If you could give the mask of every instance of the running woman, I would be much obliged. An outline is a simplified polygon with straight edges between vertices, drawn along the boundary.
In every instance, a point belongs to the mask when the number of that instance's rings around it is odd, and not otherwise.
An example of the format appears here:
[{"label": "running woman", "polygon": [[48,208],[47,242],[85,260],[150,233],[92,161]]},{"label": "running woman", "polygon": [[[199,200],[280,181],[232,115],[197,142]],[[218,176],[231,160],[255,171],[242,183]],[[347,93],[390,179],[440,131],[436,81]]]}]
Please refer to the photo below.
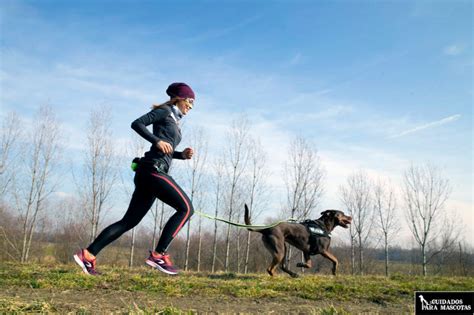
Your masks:
[{"label": "running woman", "polygon": [[[87,248],[79,250],[74,256],[75,261],[80,265],[85,273],[91,275],[97,275],[96,264],[96,256],[102,249],[138,224],[146,214],[157,198],[174,208],[176,212],[168,221],[164,227],[155,251],[150,251],[150,256],[145,260],[147,264],[167,274],[177,274],[177,270],[173,266],[167,251],[170,244],[192,215],[194,211],[190,200],[186,194],[168,173],[172,159],[191,159],[194,153],[192,148],[187,148],[180,152],[175,150],[181,140],[181,132],[178,121],[193,108],[195,95],[191,87],[184,83],[173,83],[166,90],[170,100],[160,105],[154,105],[152,110],[134,121],[131,126],[137,133],[152,144],[149,151],[139,160],[134,179],[135,189],[127,211],[122,219],[105,228]],[[147,129],[147,125],[153,125],[153,133]]]}]

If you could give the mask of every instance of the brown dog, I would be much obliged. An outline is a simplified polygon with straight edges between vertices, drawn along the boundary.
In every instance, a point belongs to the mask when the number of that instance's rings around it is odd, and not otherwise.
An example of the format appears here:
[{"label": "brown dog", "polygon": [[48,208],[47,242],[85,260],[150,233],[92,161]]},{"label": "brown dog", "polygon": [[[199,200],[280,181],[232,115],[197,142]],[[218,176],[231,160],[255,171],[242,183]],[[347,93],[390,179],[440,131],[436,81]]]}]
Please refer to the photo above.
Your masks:
[{"label": "brown dog", "polygon": [[[276,268],[278,264],[282,270],[293,277],[299,276],[287,268],[285,264],[285,260],[287,249],[286,242],[292,245],[302,251],[304,255],[305,263],[297,263],[297,267],[312,268],[311,255],[319,254],[328,259],[333,263],[332,274],[336,275],[338,265],[338,261],[336,257],[328,251],[330,244],[330,232],[338,225],[347,229],[353,218],[345,215],[342,211],[336,210],[327,210],[322,212],[320,218],[311,222],[314,231],[318,233],[311,233],[306,225],[299,223],[284,222],[270,228],[258,230],[250,229],[249,230],[261,233],[264,244],[272,255],[273,259],[267,271],[272,277],[275,273]],[[251,225],[248,206],[245,204],[245,224]]]}]

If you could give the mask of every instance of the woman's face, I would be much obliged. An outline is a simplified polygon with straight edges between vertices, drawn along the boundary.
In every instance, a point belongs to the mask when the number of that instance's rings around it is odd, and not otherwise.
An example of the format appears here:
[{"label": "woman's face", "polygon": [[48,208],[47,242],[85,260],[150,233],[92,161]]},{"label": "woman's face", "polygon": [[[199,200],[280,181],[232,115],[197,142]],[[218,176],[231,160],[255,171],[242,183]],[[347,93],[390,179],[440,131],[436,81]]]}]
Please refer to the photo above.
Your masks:
[{"label": "woman's face", "polygon": [[176,104],[179,109],[183,115],[185,115],[193,108],[193,104],[194,100],[190,98],[184,98],[186,99],[182,99],[178,100]]}]

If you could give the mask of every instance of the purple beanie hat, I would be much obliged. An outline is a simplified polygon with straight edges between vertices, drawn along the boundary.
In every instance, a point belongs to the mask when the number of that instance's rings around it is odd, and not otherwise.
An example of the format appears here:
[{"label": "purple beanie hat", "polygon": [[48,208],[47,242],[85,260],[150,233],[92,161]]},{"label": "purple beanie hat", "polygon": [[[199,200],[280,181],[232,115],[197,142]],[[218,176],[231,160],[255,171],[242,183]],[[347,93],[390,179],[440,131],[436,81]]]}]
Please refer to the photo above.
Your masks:
[{"label": "purple beanie hat", "polygon": [[195,99],[195,95],[193,91],[190,86],[184,83],[173,83],[167,88],[166,92],[171,98],[176,97],[186,98],[190,98]]}]

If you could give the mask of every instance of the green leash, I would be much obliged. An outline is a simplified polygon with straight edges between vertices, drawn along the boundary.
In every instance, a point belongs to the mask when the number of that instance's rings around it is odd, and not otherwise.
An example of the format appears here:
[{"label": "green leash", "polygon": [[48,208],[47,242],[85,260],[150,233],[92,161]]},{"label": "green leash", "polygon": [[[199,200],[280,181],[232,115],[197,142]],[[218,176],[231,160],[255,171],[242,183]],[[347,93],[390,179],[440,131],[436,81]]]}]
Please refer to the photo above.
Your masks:
[{"label": "green leash", "polygon": [[281,223],[288,222],[296,222],[296,220],[291,218],[286,220],[282,220],[268,225],[249,225],[237,223],[231,221],[216,217],[208,215],[208,214],[196,210],[193,212],[203,217],[213,220],[218,221],[220,221],[237,227],[246,228],[250,228],[256,230],[271,228]]}]

